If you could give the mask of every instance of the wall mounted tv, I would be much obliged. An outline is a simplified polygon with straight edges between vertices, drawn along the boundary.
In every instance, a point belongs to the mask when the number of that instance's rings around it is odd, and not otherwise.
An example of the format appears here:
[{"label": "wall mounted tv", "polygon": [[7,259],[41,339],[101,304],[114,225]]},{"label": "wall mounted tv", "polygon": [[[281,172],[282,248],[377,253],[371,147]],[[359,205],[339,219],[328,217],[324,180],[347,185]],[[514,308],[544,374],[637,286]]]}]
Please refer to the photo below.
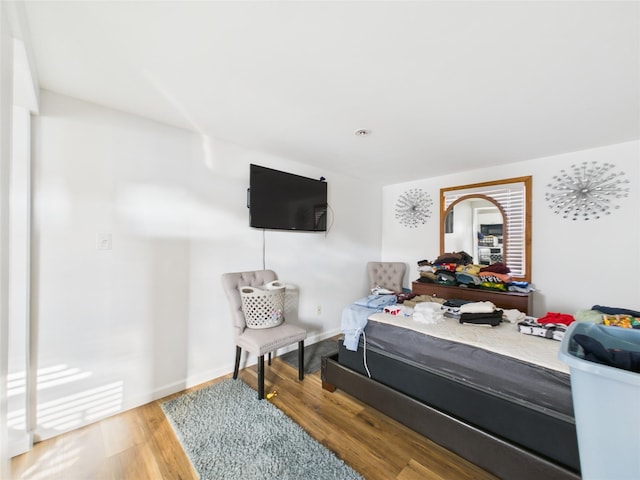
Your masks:
[{"label": "wall mounted tv", "polygon": [[250,219],[250,226],[255,228],[285,230],[310,231],[326,231],[327,223],[327,183],[322,179],[318,180],[280,171],[257,165],[250,164],[250,187],[248,192]]}]

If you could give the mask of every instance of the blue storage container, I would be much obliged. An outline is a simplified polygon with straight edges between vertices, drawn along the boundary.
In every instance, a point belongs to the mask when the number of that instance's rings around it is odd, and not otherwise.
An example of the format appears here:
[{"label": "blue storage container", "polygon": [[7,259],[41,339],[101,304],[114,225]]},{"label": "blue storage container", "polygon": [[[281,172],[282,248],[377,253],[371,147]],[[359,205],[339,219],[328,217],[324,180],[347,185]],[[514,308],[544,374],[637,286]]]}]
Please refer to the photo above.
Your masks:
[{"label": "blue storage container", "polygon": [[562,341],[558,358],[569,366],[578,440],[582,479],[587,480],[640,480],[640,374],[630,371],[586,360],[581,346],[575,341],[574,336],[578,334],[586,335],[598,341],[607,349],[617,349],[640,353],[640,330],[606,326],[589,323],[574,322],[569,327]]}]

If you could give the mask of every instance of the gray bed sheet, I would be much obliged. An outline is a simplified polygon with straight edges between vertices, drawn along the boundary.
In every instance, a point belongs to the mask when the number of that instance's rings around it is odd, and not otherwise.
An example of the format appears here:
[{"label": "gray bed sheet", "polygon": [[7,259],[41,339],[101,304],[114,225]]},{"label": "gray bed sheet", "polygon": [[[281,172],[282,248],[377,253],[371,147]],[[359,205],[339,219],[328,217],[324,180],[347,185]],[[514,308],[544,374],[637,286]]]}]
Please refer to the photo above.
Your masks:
[{"label": "gray bed sheet", "polygon": [[[365,329],[365,335],[360,339],[361,345],[366,338],[366,348],[464,383],[470,386],[536,410],[543,409],[546,413],[567,421],[573,421],[574,416],[569,375],[476,347],[434,337],[418,332],[369,320]],[[546,341],[554,340],[540,339]]]}]

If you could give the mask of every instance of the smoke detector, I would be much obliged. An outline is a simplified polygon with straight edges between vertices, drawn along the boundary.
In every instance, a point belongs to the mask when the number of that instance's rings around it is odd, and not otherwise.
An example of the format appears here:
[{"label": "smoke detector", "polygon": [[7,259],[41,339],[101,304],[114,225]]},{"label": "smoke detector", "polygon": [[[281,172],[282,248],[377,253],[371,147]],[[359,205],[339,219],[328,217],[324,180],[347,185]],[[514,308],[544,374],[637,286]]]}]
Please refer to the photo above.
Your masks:
[{"label": "smoke detector", "polygon": [[370,135],[370,130],[366,129],[358,129],[353,133],[357,136],[358,136],[362,137]]}]

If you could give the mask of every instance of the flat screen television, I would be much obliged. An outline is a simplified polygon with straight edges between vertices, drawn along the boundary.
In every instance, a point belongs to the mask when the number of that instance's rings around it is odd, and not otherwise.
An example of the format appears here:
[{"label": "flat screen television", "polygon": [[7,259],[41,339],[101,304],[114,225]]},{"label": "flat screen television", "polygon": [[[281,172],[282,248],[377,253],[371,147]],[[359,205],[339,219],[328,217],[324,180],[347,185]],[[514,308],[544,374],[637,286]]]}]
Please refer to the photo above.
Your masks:
[{"label": "flat screen television", "polygon": [[326,231],[327,225],[327,184],[323,179],[318,180],[280,171],[257,165],[250,164],[250,185],[248,193],[248,202],[250,217],[250,226],[255,228],[283,230],[312,231]]}]

